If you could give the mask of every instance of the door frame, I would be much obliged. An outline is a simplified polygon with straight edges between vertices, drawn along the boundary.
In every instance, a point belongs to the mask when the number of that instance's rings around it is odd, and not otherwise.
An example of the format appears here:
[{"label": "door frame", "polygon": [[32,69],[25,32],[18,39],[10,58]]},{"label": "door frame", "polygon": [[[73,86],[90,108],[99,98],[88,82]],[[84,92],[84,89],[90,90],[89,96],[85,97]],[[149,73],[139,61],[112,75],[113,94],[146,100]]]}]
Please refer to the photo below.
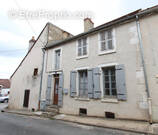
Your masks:
[{"label": "door frame", "polygon": [[[53,78],[54,76],[54,90],[53,88],[54,91],[52,95],[53,97],[53,105],[58,105],[58,97],[59,83],[59,74],[54,74]],[[58,79],[58,89],[56,94],[56,90],[57,86],[56,88],[57,82]]]}]

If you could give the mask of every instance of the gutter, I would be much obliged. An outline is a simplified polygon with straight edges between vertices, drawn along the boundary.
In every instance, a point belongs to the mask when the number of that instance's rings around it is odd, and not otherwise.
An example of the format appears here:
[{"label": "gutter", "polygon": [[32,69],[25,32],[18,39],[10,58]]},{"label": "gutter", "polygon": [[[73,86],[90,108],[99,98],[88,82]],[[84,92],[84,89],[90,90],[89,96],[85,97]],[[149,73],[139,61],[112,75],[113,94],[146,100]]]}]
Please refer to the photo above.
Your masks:
[{"label": "gutter", "polygon": [[146,70],[146,66],[144,58],[144,54],[143,49],[144,51],[143,46],[142,39],[140,27],[139,17],[140,16],[136,15],[136,23],[138,35],[139,41],[139,45],[141,57],[143,69],[145,82],[146,91],[147,95],[148,107],[149,121],[150,124],[152,124],[152,102],[151,104],[152,97],[151,99],[148,83],[147,74]]}]

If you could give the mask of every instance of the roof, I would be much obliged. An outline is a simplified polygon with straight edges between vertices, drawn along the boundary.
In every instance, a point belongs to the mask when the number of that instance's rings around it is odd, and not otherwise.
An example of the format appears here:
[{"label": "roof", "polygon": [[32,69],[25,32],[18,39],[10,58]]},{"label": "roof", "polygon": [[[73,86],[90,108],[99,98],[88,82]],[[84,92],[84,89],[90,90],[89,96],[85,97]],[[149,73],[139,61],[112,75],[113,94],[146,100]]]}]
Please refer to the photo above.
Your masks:
[{"label": "roof", "polygon": [[34,46],[38,40],[45,29],[48,25],[51,25],[65,32],[67,32],[70,36],[74,36],[72,34],[66,31],[64,31],[64,30],[49,22],[48,22],[42,30],[38,37],[37,38],[34,42],[32,46],[24,57],[20,64],[19,65],[11,76],[10,78],[14,77],[13,76],[22,64],[23,62],[31,51]]},{"label": "roof", "polygon": [[46,45],[45,49],[49,49],[56,46],[69,42],[73,41],[74,40],[82,37],[85,36],[92,34],[93,34],[99,31],[107,28],[107,29],[116,25],[119,25],[126,22],[131,21],[137,18],[136,17],[136,16],[140,16],[141,17],[154,12],[158,12],[158,4],[157,6],[153,6],[155,7],[148,8],[144,10],[139,9],[135,11],[130,13],[118,18],[111,21],[103,24],[90,30],[86,32],[84,32],[75,36],[62,40],[58,41],[54,43],[55,42],[50,42]]},{"label": "roof", "polygon": [[5,88],[10,88],[10,80],[8,79],[0,79],[0,85],[4,86],[2,87]]}]

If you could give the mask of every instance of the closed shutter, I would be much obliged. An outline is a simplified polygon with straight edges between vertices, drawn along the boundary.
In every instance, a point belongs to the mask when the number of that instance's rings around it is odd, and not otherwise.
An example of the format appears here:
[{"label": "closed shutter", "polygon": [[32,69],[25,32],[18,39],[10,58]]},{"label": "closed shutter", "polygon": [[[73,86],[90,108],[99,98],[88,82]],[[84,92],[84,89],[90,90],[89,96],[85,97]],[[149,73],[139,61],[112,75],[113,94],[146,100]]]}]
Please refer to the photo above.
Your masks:
[{"label": "closed shutter", "polygon": [[70,74],[70,96],[73,97],[76,95],[76,73],[78,72],[74,71],[71,71]]},{"label": "closed shutter", "polygon": [[50,95],[51,95],[51,91],[52,79],[52,75],[48,75],[47,84],[46,97],[46,103],[48,106],[51,102]]},{"label": "closed shutter", "polygon": [[93,70],[92,69],[88,69],[88,96],[89,98],[93,98]]},{"label": "closed shutter", "polygon": [[118,100],[126,100],[127,99],[126,90],[125,78],[125,74],[124,65],[116,65],[116,80],[117,94]]},{"label": "closed shutter", "polygon": [[93,81],[94,85],[93,83],[94,91],[94,98],[96,99],[101,98],[101,94],[100,83],[100,75],[99,68],[94,68],[93,71]]},{"label": "closed shutter", "polygon": [[63,80],[64,76],[63,78],[63,73],[59,75],[59,83],[58,96],[58,106],[60,106],[61,107],[63,103]]}]

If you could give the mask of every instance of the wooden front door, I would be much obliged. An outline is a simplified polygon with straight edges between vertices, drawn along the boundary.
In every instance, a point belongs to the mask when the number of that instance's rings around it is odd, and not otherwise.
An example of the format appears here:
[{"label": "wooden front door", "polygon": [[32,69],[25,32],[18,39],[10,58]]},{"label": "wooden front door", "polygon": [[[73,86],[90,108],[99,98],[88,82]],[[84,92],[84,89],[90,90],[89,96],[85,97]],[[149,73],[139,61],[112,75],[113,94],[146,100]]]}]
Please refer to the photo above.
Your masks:
[{"label": "wooden front door", "polygon": [[29,103],[29,100],[30,90],[25,90],[24,96],[23,107],[28,107]]},{"label": "wooden front door", "polygon": [[53,103],[54,105],[58,105],[58,96],[59,82],[59,75],[54,75],[54,98]]}]

